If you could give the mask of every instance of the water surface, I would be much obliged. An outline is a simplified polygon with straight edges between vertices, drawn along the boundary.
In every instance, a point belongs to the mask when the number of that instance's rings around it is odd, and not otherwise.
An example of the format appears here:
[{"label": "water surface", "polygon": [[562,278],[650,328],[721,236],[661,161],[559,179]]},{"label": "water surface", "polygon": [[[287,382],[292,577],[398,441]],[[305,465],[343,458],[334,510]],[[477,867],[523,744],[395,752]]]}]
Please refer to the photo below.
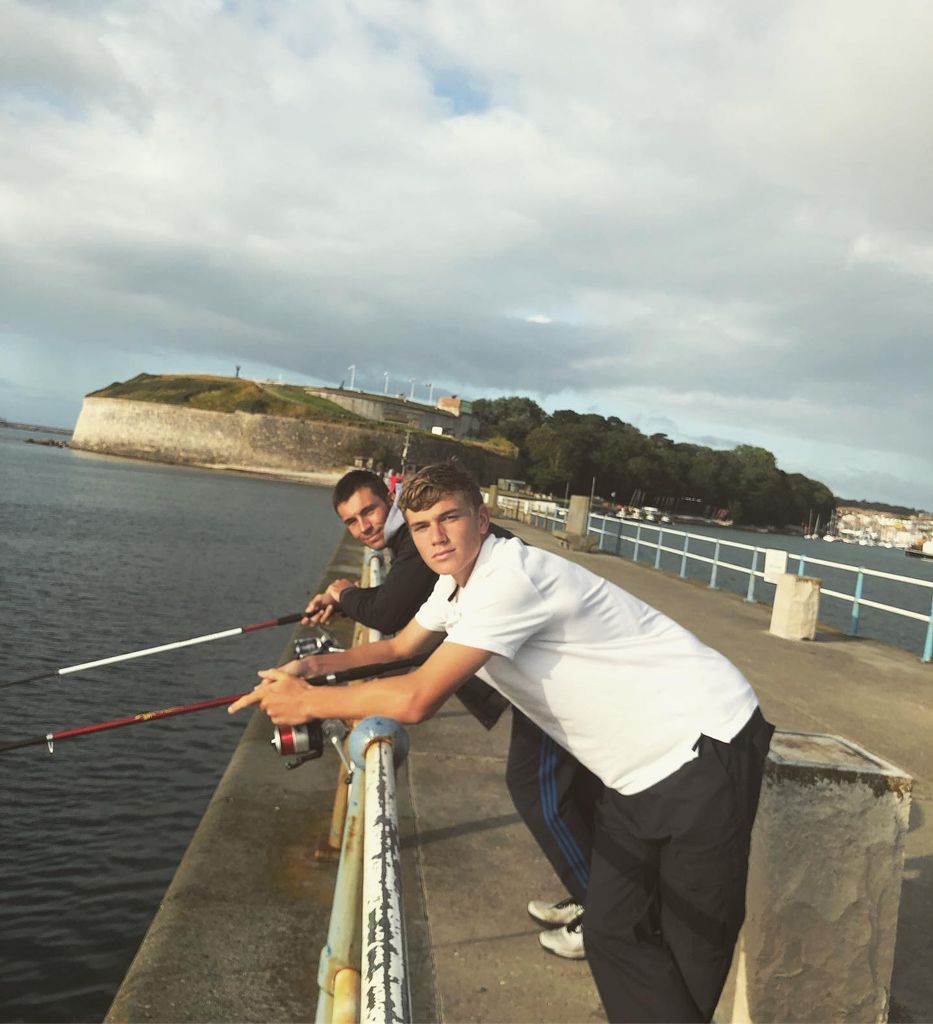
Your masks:
[{"label": "water surface", "polygon": [[[323,571],[342,530],[330,507],[328,489],[233,475],[136,462],[22,443],[27,433],[0,428],[0,682],[300,611]],[[42,745],[0,755],[0,819],[3,837],[0,882],[0,1018],[4,1021],[91,1021],[103,1018],[239,738],[246,717],[230,718],[222,708],[57,743],[52,757]],[[236,692],[253,686],[255,669],[277,662],[292,627],[283,627],[63,677],[0,690],[0,743]]]}]

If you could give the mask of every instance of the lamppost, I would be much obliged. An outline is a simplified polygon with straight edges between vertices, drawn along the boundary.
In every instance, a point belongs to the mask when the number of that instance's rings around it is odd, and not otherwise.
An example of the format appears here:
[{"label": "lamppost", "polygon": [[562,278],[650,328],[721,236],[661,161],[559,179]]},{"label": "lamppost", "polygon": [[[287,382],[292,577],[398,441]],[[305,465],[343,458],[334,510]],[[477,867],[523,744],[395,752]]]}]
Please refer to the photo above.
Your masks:
[{"label": "lamppost", "polygon": [[433,396],[433,391],[434,387],[433,383],[426,383],[423,385],[429,389],[428,404],[432,404]]},{"label": "lamppost", "polygon": [[350,382],[349,386],[352,391],[355,386],[355,378],[356,368],[355,364],[348,366],[348,369],[350,373]]},{"label": "lamppost", "polygon": [[409,378],[409,382],[411,386],[410,391],[409,399],[413,401],[416,379],[414,378]]},{"label": "lamppost", "polygon": [[384,394],[388,395],[390,375],[389,372],[384,372],[383,377],[384,375]]}]

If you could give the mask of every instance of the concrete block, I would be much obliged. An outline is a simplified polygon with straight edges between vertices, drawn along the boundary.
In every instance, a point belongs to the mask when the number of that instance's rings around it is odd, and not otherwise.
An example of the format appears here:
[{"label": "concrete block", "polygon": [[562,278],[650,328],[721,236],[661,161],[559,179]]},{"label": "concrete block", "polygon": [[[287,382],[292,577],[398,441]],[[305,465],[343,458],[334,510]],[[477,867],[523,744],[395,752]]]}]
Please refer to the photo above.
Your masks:
[{"label": "concrete block", "polygon": [[565,530],[569,535],[585,536],[588,529],[588,519],[590,504],[589,496],[571,495],[567,518],[565,524]]},{"label": "concrete block", "polygon": [[821,580],[813,577],[783,573],[777,579],[775,594],[770,625],[770,632],[782,638],[798,640],[815,638],[818,618]]},{"label": "concrete block", "polygon": [[752,842],[746,920],[737,948],[731,974],[714,1019],[735,1022],[887,1021],[912,781],[906,773],[841,737],[819,734],[778,732],[772,740]]}]

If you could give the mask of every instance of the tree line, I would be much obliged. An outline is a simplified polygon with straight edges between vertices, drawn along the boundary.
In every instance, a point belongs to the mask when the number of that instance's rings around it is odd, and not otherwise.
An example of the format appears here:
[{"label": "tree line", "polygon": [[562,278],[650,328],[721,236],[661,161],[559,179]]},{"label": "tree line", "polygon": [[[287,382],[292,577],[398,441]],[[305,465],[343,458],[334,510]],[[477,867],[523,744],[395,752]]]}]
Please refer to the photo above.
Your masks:
[{"label": "tree line", "polygon": [[553,494],[589,494],[595,477],[596,494],[616,504],[650,505],[674,513],[730,518],[736,523],[764,526],[806,526],[818,516],[826,524],[835,504],[832,492],[820,481],[779,469],[774,454],[763,448],[744,444],[727,451],[673,440],[663,433],[647,435],[618,417],[559,410],[549,414],[528,397],[513,396],[471,403],[481,422],[481,438],[493,441],[500,438],[514,446],[520,475],[535,491]]}]

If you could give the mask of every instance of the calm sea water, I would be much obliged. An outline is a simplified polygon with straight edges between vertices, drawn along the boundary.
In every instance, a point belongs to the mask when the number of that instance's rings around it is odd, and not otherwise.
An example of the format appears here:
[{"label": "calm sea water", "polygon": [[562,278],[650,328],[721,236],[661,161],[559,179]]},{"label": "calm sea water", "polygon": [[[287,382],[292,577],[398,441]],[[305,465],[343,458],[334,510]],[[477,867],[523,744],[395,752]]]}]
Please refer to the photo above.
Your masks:
[{"label": "calm sea water", "polygon": [[[0,682],[299,611],[316,585],[341,533],[327,489],[121,460],[22,443],[28,434],[0,428]],[[243,729],[245,716],[230,718],[222,708],[57,743],[53,757],[42,745],[0,754],[0,1018],[4,1021],[96,1021],[104,1016]],[[277,662],[292,627],[282,627],[78,674],[0,690],[0,743],[230,693],[252,686],[255,669]]]},{"label": "calm sea water", "polygon": [[[718,540],[720,561],[747,568],[751,566],[754,552],[746,548],[758,548],[757,569],[764,569],[764,548],[778,548],[803,558],[803,574],[820,578],[823,588],[850,596],[845,600],[821,593],[819,618],[826,624],[847,631],[851,630],[852,600],[859,567],[928,583],[933,582],[933,561],[907,557],[902,551],[875,546],[863,546],[730,529],[674,524],[665,534],[662,546],[678,550],[661,552],[660,569],[680,573],[683,559],[684,532],[696,535],[688,539],[688,553],[713,558]],[[933,598],[931,587],[864,575],[862,598],[923,614],[923,622],[862,605],[859,612],[858,634],[898,646],[922,655]],[[594,517],[592,524],[609,533],[600,539],[600,547],[633,559],[636,526]],[[715,583],[720,589],[746,595],[749,574],[720,566]],[[710,581],[711,565],[687,557],[685,577]],[[775,587],[758,579],[755,584],[754,600],[772,604]],[[638,562],[654,565],[655,549],[641,546],[638,553]],[[654,545],[657,539],[657,530],[642,527],[642,537]],[[787,572],[799,573],[800,558],[788,557]],[[851,568],[835,568],[818,562],[840,563]],[[726,541],[745,546],[732,548]],[[616,540],[621,530],[622,540]]]}]

